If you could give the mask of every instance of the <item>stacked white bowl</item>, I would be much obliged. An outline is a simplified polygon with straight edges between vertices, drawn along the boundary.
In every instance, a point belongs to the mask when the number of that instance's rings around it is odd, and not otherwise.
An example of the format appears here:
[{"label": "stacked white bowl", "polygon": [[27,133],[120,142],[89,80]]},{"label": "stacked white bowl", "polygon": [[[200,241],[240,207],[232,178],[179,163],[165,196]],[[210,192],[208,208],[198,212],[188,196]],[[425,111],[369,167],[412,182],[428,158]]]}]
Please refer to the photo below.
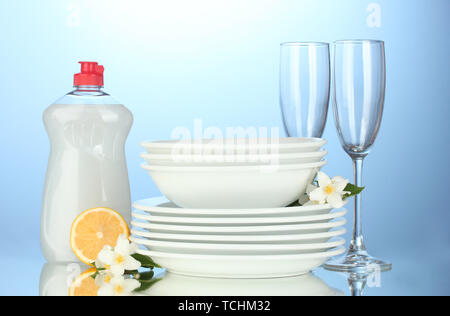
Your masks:
[{"label": "stacked white bowl", "polygon": [[326,143],[324,139],[308,138],[267,139],[248,139],[172,141],[146,142],[141,143],[148,153],[140,155],[148,162],[143,165],[165,197],[134,202],[132,240],[141,246],[140,253],[151,256],[155,261],[173,273],[195,276],[229,278],[263,278],[292,276],[307,273],[332,257],[343,253],[345,240],[338,237],[344,234],[345,210],[334,211],[330,205],[290,206],[305,194],[308,184],[312,183],[318,172],[327,162],[323,160],[327,152],[321,149]]}]

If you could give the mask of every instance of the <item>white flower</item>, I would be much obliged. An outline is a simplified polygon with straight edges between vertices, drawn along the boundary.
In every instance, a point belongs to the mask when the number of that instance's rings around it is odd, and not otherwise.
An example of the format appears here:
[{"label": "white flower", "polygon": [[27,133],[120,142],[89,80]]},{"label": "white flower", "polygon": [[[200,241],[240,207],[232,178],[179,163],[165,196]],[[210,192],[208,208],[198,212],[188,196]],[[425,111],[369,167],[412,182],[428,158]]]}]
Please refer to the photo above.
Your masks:
[{"label": "white flower", "polygon": [[346,193],[348,192],[344,191],[349,182],[350,181],[341,177],[335,177],[331,180],[324,172],[318,172],[318,180],[319,186],[312,190],[309,194],[310,199],[312,203],[321,204],[329,203],[332,207],[336,208],[340,208],[344,206],[346,202],[343,198]]},{"label": "white flower", "polygon": [[139,269],[141,267],[141,263],[132,257],[131,255],[135,254],[137,249],[137,245],[129,242],[128,238],[124,235],[121,235],[118,240],[115,249],[109,246],[105,246],[98,256],[96,263],[97,267],[104,267],[116,276],[120,276],[124,274],[126,270],[131,271]]},{"label": "white flower", "polygon": [[111,284],[111,280],[115,277],[114,276],[110,271],[104,270],[106,271],[99,271],[95,279],[95,283],[100,287],[107,286],[105,285]]},{"label": "white flower", "polygon": [[299,200],[299,204],[303,206],[314,205],[321,204],[325,204],[325,201],[321,201],[319,204],[319,201],[311,201],[309,197],[309,194],[314,191],[317,187],[311,184],[307,185],[306,194],[302,196]]},{"label": "white flower", "polygon": [[302,195],[298,201],[299,204],[303,206],[308,204],[310,201],[308,195],[304,194],[306,195]]},{"label": "white flower", "polygon": [[122,276],[115,276],[108,282],[102,283],[98,292],[98,296],[131,296],[132,292],[141,286],[140,282],[134,279],[126,279]]},{"label": "white flower", "polygon": [[314,201],[310,200],[310,196],[309,198],[310,193],[317,189],[318,187],[312,184],[307,185],[306,194],[299,199],[299,204],[303,206],[317,205],[321,205],[326,204],[326,200],[316,201]]},{"label": "white flower", "polygon": [[[106,269],[105,265],[99,258],[100,252],[96,259],[94,264],[96,269]],[[102,253],[104,251],[113,251],[113,248],[107,245],[102,249]]]}]

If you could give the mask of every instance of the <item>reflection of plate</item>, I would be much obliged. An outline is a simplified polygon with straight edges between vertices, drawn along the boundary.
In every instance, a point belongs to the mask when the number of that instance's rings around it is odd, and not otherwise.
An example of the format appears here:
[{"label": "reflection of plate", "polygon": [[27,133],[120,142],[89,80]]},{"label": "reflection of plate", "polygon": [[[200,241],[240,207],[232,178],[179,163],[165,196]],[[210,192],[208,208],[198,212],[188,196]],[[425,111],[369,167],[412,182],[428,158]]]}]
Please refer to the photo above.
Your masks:
[{"label": "reflection of plate", "polygon": [[201,278],[191,277],[167,273],[165,277],[146,292],[145,295],[154,296],[343,296],[344,293],[329,287],[326,283],[319,278],[311,274],[301,276],[286,278],[260,279],[223,279]]}]

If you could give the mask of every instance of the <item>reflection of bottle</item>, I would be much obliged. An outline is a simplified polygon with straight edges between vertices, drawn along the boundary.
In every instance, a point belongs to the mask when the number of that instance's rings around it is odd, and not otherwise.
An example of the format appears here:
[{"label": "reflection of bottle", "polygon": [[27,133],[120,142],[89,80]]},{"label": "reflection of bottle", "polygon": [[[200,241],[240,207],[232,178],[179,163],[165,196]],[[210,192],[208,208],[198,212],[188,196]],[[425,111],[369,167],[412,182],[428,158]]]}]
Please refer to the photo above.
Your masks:
[{"label": "reflection of bottle", "polygon": [[49,262],[72,262],[78,260],[72,252],[69,240],[71,224],[80,213],[88,209],[98,207],[107,207],[118,210],[129,223],[131,207],[129,184],[124,147],[133,119],[131,112],[125,107],[101,90],[103,86],[103,66],[89,62],[81,62],[81,73],[75,75],[75,90],[51,105],[44,113],[44,122],[50,139],[51,149],[44,193],[41,223],[41,244],[44,255]]},{"label": "reflection of bottle", "polygon": [[323,281],[314,275],[310,274],[295,277],[264,279],[224,279],[202,278],[184,276],[171,273],[167,273],[159,282],[154,285],[146,292],[141,294],[153,296],[343,296],[343,293],[330,287]]},{"label": "reflection of bottle", "polygon": [[46,263],[43,268],[41,272],[39,287],[39,296],[69,296],[69,288],[75,278],[79,276],[84,270],[88,269],[88,267],[84,265],[77,263],[58,264],[54,264]]}]

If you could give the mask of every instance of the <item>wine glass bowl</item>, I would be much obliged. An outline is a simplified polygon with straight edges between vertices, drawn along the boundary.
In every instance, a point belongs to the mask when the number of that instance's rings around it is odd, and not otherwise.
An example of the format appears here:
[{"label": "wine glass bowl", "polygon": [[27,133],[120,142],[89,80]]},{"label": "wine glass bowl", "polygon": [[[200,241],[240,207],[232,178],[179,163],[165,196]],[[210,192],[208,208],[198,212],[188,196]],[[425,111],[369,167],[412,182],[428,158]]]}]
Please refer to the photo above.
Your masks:
[{"label": "wine glass bowl", "polygon": [[334,70],[334,83],[333,88],[335,120],[340,140],[345,151],[351,156],[366,156],[374,143],[380,127],[383,112],[385,93],[385,62],[384,43],[380,41],[360,40],[356,41],[341,41],[335,42]]},{"label": "wine glass bowl", "polygon": [[327,119],[330,90],[330,56],[328,43],[306,42],[288,42],[281,44],[280,77],[280,103],[285,131],[289,137],[322,137]]}]

